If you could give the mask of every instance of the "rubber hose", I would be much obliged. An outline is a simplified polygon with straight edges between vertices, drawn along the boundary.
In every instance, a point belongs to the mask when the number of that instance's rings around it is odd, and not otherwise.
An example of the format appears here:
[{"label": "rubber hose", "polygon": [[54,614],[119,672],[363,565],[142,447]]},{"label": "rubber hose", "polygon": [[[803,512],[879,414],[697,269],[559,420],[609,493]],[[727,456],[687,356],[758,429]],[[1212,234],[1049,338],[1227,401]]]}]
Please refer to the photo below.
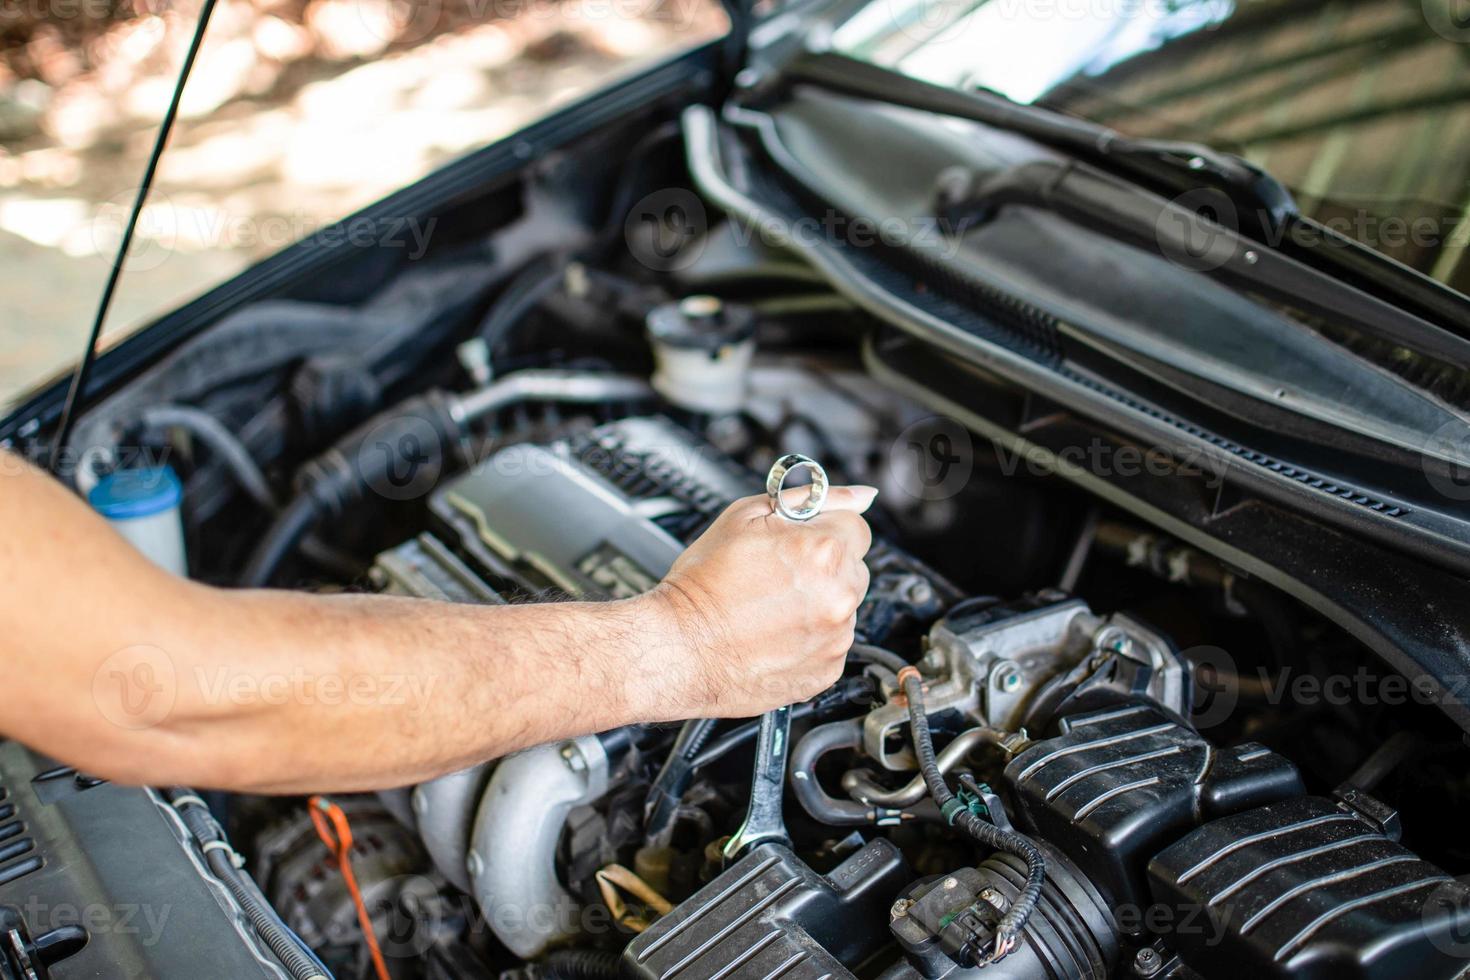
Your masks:
[{"label": "rubber hose", "polygon": [[620,954],[594,950],[561,950],[550,953],[543,961],[539,973],[542,980],[616,980],[620,975]]},{"label": "rubber hose", "polygon": [[685,722],[674,742],[668,757],[649,790],[645,800],[645,835],[652,837],[662,833],[672,821],[679,803],[693,779],[693,761],[708,741],[717,724],[717,719],[693,719]]},{"label": "rubber hose", "polygon": [[849,658],[885,667],[896,674],[910,663],[897,654],[884,648],[868,644],[854,643],[850,649]]},{"label": "rubber hose", "polygon": [[368,420],[301,468],[298,478],[302,490],[272,524],[252,554],[240,581],[244,587],[263,587],[269,584],[280,564],[323,517],[341,515],[375,488],[394,486],[395,475],[406,470],[413,480],[423,466],[439,472],[447,455],[459,452],[460,432],[451,397],[437,390],[407,399]]},{"label": "rubber hose", "polygon": [[565,281],[568,259],[564,256],[552,255],[534,259],[511,280],[492,304],[476,330],[476,335],[484,340],[493,371],[495,357],[502,342],[513,327]]},{"label": "rubber hose", "polygon": [[240,581],[242,586],[259,588],[268,585],[276,570],[316,525],[319,518],[316,501],[304,494],[295,498],[275,519],[251,555]]},{"label": "rubber hose", "polygon": [[903,681],[915,750],[924,779],[942,814],[981,843],[991,848],[1015,855],[1025,861],[1027,869],[1026,884],[999,922],[995,941],[997,949],[1013,947],[1040,899],[1046,873],[1045,858],[1034,842],[1017,833],[1005,831],[979,818],[957,800],[946,784],[936,760],[923,699],[923,683],[918,671],[911,668],[906,671]]},{"label": "rubber hose", "polygon": [[[230,893],[257,933],[295,980],[330,980],[331,976],[313,952],[290,931],[254,885],[234,864],[231,858],[233,852],[220,848],[210,848],[202,852],[206,863]],[[200,846],[211,843],[226,843],[223,833],[204,804],[187,798],[195,794],[185,789],[175,789],[169,796],[175,810]]]},{"label": "rubber hose", "polygon": [[798,801],[813,818],[822,823],[843,826],[882,825],[900,822],[907,816],[902,810],[874,807],[860,802],[833,798],[821,786],[816,773],[816,767],[821,758],[829,752],[860,747],[862,743],[862,718],[855,718],[812,727],[796,744],[791,753],[791,784]]},{"label": "rubber hose", "polygon": [[[865,771],[853,770],[844,775],[842,785],[854,799],[876,805],[894,807],[910,807],[926,796],[927,786],[922,775],[917,775],[906,785],[894,791],[878,785]],[[937,756],[937,762],[942,773],[947,773],[966,759],[972,751],[985,744],[1002,744],[1006,734],[1000,730],[983,726],[965,730],[954,738]]]},{"label": "rubber hose", "polygon": [[175,427],[184,429],[207,446],[215,456],[233,475],[239,487],[267,511],[274,511],[277,505],[269,484],[259,466],[244,445],[212,414],[197,407],[169,404],[148,407],[141,415],[146,426],[162,428]]}]

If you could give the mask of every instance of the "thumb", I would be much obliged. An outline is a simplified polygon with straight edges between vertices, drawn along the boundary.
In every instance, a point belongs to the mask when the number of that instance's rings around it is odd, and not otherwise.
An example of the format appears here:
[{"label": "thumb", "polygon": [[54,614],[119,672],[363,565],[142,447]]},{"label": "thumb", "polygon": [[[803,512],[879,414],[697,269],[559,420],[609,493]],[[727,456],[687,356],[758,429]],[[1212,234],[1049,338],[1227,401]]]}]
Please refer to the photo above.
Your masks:
[{"label": "thumb", "polygon": [[849,511],[861,514],[871,506],[879,492],[877,488],[865,485],[854,485],[852,486],[835,486],[829,488],[824,510],[831,511]]}]

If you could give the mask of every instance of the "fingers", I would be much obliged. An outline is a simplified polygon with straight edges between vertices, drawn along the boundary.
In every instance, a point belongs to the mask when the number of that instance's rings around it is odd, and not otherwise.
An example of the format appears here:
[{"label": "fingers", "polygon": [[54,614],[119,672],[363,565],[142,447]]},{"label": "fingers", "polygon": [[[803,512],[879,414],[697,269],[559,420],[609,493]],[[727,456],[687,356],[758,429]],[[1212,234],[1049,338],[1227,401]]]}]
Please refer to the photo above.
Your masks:
[{"label": "fingers", "polygon": [[860,514],[869,509],[879,493],[877,488],[864,485],[830,487],[823,510],[823,512],[844,511]]},{"label": "fingers", "polygon": [[[868,510],[879,493],[877,488],[864,485],[834,486],[829,488],[822,513],[845,512],[861,514]],[[731,504],[726,512],[748,518],[760,517],[774,513],[769,495],[759,494],[738,499]],[[783,500],[792,507],[797,507],[805,503],[809,490],[805,485],[783,489]]]}]

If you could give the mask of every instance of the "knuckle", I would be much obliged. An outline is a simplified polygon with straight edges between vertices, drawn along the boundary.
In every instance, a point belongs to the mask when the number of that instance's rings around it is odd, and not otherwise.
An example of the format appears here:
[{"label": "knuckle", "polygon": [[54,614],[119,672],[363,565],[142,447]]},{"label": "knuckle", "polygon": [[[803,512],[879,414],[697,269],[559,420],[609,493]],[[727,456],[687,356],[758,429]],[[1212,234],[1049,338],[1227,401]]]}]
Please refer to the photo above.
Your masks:
[{"label": "knuckle", "polygon": [[852,617],[857,607],[857,601],[850,596],[847,592],[843,591],[835,594],[827,600],[824,610],[824,619],[834,626],[846,624]]},{"label": "knuckle", "polygon": [[813,539],[809,551],[811,561],[821,568],[828,570],[832,570],[839,567],[844,557],[844,549],[841,541],[834,537],[825,535]]}]

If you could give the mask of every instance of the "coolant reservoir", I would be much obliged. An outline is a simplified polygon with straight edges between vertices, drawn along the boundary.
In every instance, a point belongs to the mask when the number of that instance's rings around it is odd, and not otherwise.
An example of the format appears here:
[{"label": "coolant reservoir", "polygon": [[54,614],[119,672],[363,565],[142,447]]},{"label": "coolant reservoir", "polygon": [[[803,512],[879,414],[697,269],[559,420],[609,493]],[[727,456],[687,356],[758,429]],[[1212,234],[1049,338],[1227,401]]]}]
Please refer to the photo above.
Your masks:
[{"label": "coolant reservoir", "polygon": [[719,415],[737,411],[745,402],[750,364],[755,350],[755,315],[748,307],[725,303],[713,296],[690,296],[680,302],[657,307],[648,314],[646,325],[657,365],[651,382],[656,390],[673,403],[688,410]]},{"label": "coolant reservoir", "polygon": [[183,489],[171,466],[119,470],[101,478],[88,494],[88,503],[155,565],[182,576],[187,573],[180,509]]}]

